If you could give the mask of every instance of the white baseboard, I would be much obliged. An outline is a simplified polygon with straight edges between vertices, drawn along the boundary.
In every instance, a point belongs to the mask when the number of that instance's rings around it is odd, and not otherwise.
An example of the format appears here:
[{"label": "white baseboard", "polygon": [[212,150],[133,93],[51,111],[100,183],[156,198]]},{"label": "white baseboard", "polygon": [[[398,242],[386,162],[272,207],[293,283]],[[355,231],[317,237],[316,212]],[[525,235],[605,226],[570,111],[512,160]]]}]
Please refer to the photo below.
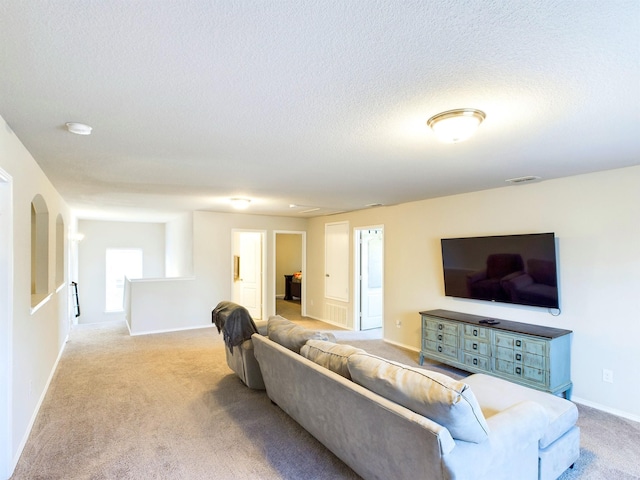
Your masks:
[{"label": "white baseboard", "polygon": [[69,338],[69,334],[68,334],[63,342],[55,362],[46,383],[42,393],[38,401],[22,439],[17,449],[10,468],[12,475],[15,469],[28,440],[32,429],[34,425],[41,407],[50,385]]},{"label": "white baseboard", "polygon": [[346,326],[326,319],[313,316],[307,315],[307,317],[319,321],[351,331],[356,331],[352,328],[350,328]]},{"label": "white baseboard", "polygon": [[[167,329],[163,330],[152,330],[133,333],[129,330],[130,336],[137,336],[154,334],[165,333],[169,333],[183,331],[199,329],[213,328],[215,326],[213,325],[199,325],[180,328]],[[128,327],[128,322],[127,325]]]},{"label": "white baseboard", "polygon": [[584,399],[578,397],[572,396],[571,400],[577,403],[614,415],[633,421],[640,423],[640,416],[616,409],[594,402]]},{"label": "white baseboard", "polygon": [[413,346],[411,346],[396,342],[383,338],[382,340],[386,343],[405,349],[416,352],[417,352],[421,351],[419,349]]}]

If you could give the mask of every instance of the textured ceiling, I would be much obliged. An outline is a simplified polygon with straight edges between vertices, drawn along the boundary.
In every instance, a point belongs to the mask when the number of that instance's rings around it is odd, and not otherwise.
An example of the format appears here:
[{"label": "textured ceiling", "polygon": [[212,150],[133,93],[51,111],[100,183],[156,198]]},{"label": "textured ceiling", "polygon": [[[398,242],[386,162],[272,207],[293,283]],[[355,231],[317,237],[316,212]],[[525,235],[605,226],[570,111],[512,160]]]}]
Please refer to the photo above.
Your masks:
[{"label": "textured ceiling", "polygon": [[[305,216],[364,208],[371,203],[391,204],[505,186],[505,179],[533,175],[547,179],[640,164],[640,1],[406,1],[390,0],[200,1],[178,0],[119,1],[53,0],[1,0],[0,5],[0,113],[80,218],[125,218],[134,211],[150,220],[183,210],[229,211],[229,197],[251,197],[250,213]],[[475,137],[461,144],[440,144],[424,123],[435,113],[462,106],[481,109],[488,115]],[[68,121],[86,122],[94,128],[92,136],[74,136],[63,128]],[[313,213],[300,213],[319,206]]]}]

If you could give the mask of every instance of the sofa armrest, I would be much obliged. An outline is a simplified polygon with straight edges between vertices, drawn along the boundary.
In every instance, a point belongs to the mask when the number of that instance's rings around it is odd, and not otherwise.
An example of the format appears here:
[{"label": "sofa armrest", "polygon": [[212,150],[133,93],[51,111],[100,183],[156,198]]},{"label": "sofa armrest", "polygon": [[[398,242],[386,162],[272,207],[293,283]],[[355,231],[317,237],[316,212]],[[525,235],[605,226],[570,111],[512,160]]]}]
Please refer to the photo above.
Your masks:
[{"label": "sofa armrest", "polygon": [[516,404],[497,414],[486,419],[490,429],[490,439],[493,448],[499,448],[505,453],[511,451],[518,445],[523,445],[533,442],[537,445],[539,440],[548,426],[549,422],[548,416],[544,408],[539,404],[533,401],[528,400]]},{"label": "sofa armrest", "polygon": [[263,336],[267,336],[268,330],[267,332],[268,322],[267,320],[259,320],[261,321],[256,321],[254,322],[257,328],[259,334]]},{"label": "sofa armrest", "polygon": [[525,401],[514,405],[486,419],[489,426],[490,431],[488,440],[480,444],[456,441],[456,448],[445,459],[445,463],[450,470],[455,473],[457,478],[492,479],[504,478],[537,479],[538,465],[538,442],[548,425],[548,417],[543,407],[534,401]]}]

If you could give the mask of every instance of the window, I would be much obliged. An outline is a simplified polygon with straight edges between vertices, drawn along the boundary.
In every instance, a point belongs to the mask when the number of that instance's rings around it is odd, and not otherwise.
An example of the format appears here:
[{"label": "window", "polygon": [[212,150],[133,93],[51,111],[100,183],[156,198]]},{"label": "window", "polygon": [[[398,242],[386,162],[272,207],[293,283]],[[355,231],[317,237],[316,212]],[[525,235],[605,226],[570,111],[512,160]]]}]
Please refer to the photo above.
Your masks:
[{"label": "window", "polygon": [[105,296],[106,300],[105,307],[106,312],[122,312],[124,309],[123,303],[124,295],[124,278],[127,277],[128,279],[141,278],[143,273],[143,254],[142,249],[106,249],[106,289]]},{"label": "window", "polygon": [[39,304],[49,293],[48,279],[49,271],[49,214],[48,209],[43,197],[38,194],[33,199],[31,203],[31,303],[33,308]]}]

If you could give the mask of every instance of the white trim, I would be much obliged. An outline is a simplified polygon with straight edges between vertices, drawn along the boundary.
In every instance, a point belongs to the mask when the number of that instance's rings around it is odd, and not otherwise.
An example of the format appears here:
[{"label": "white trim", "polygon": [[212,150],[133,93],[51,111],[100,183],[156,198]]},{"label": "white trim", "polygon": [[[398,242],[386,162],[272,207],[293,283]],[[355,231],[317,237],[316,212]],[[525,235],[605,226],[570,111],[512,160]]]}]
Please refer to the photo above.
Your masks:
[{"label": "white trim", "polygon": [[45,398],[56,370],[69,338],[68,334],[63,343],[56,360],[50,373],[42,393],[38,401],[19,446],[17,449],[12,462],[11,473],[15,470],[23,450],[28,440],[38,415],[43,402]]},{"label": "white trim", "polygon": [[[276,270],[277,256],[276,252],[277,244],[277,234],[296,235],[301,235],[302,239],[301,266],[303,274],[303,280],[301,288],[301,316],[306,317],[306,286],[307,282],[305,281],[306,269],[306,258],[307,250],[306,251],[307,242],[306,237],[307,231],[279,230],[274,230],[272,240],[271,270],[273,273],[269,287],[275,294],[276,288]],[[276,306],[274,301],[272,308],[267,317],[276,314]],[[275,295],[275,298],[284,298],[284,295]]]},{"label": "white trim", "polygon": [[12,475],[16,464],[12,461],[13,413],[13,319],[14,297],[13,285],[14,281],[14,253],[13,246],[14,240],[13,217],[13,179],[6,171],[0,168],[0,205],[6,206],[6,211],[0,211],[0,228],[4,231],[0,243],[0,263],[6,263],[0,271],[0,381],[4,386],[0,391],[0,479],[8,479]]},{"label": "white trim", "polygon": [[572,396],[571,399],[574,402],[583,405],[617,416],[622,417],[626,419],[640,423],[640,416],[623,411],[613,408],[594,402],[584,399],[578,397]]},{"label": "white trim", "polygon": [[[54,294],[50,293],[43,298],[34,306],[30,308],[30,314],[32,315],[34,314],[43,306],[50,300],[53,295]],[[32,297],[34,296],[33,294]]]},{"label": "white trim", "polygon": [[159,330],[152,330],[139,332],[135,333],[131,333],[131,331],[129,328],[130,336],[137,336],[155,334],[168,333],[184,331],[200,329],[204,329],[213,328],[215,325],[197,325],[199,326],[194,326],[179,328]]},{"label": "white trim", "polygon": [[344,325],[345,324],[341,324],[322,318],[321,318],[314,316],[308,316],[308,318],[310,318],[335,326],[339,327],[345,331],[355,331],[354,329]]}]

